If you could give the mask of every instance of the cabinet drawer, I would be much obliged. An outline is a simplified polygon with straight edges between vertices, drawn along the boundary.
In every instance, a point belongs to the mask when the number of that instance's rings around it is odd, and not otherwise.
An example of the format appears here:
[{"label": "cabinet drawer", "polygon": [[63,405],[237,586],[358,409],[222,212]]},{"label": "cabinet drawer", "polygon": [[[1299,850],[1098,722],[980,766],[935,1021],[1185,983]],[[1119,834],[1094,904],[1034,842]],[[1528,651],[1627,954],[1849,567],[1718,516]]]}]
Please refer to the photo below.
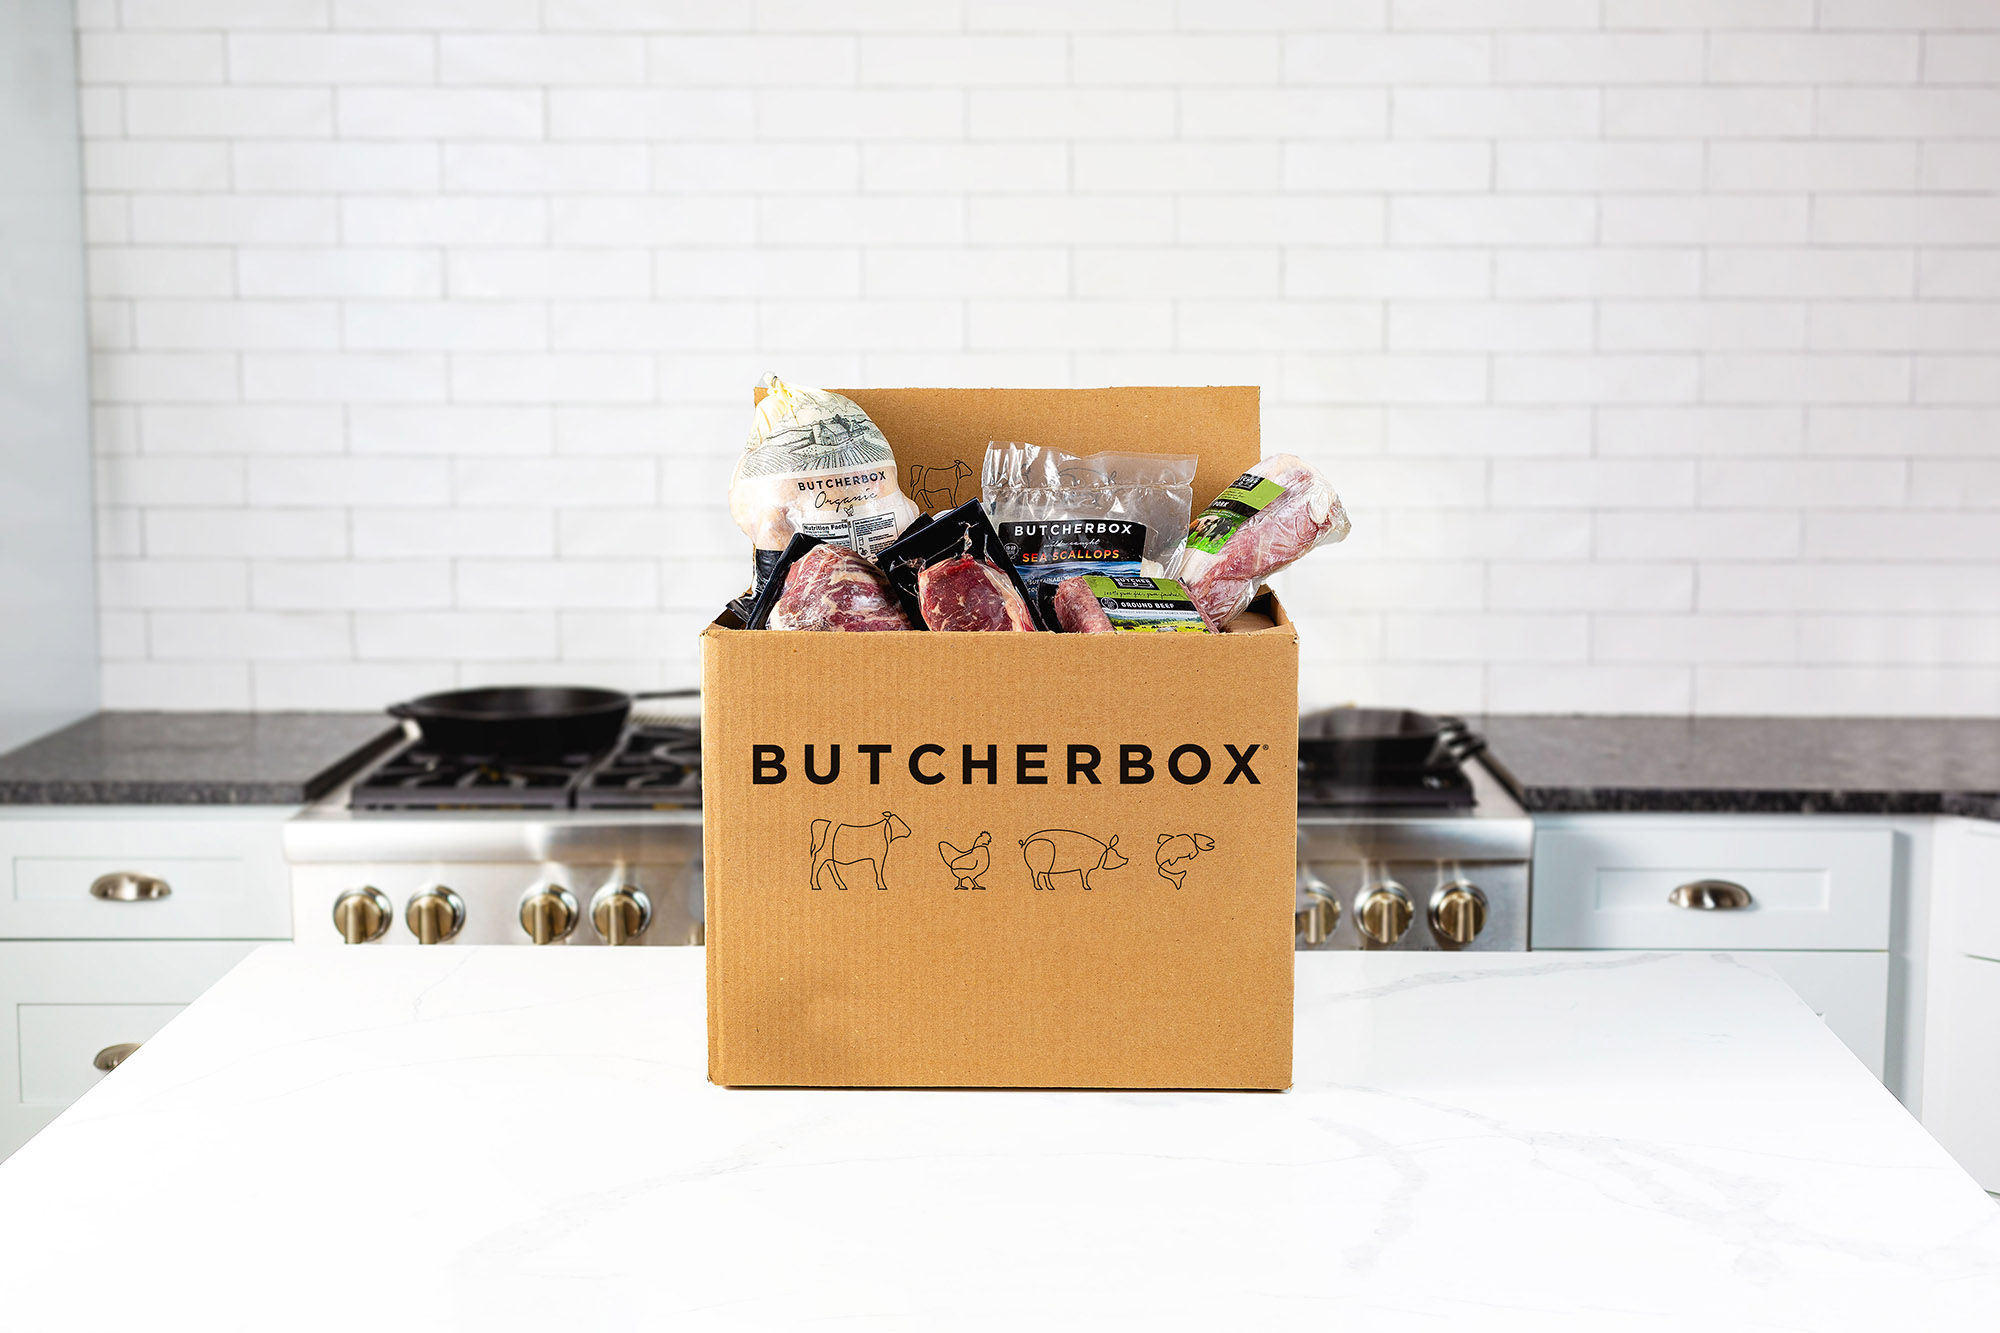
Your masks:
[{"label": "cabinet drawer", "polygon": [[1960,846],[1958,860],[1947,873],[1951,878],[1941,881],[1953,898],[1956,920],[1947,942],[1954,951],[1991,961],[2000,960],[2000,833],[1981,828],[1965,828],[1955,831]]},{"label": "cabinet drawer", "polygon": [[[1615,822],[1601,828],[1582,822],[1537,829],[1534,864],[1531,948],[1713,949],[1718,950],[1880,950],[1888,948],[1894,863],[1894,834],[1890,829],[1773,829],[1768,826],[1680,825],[1647,827]],[[1747,906],[1706,910],[1673,903],[1676,887],[1702,880],[1724,881],[1748,891]]]},{"label": "cabinet drawer", "polygon": [[[1741,959],[1770,970],[1787,983],[1879,1081],[1884,1075],[1886,1053],[1889,957],[1886,952],[1788,952],[1740,953]],[[1618,951],[1592,951],[1597,957]]]},{"label": "cabinet drawer", "polygon": [[[282,811],[263,818],[218,818],[192,812],[169,818],[126,818],[114,810],[66,817],[0,818],[0,939],[281,939],[290,937],[289,879],[281,843]],[[94,896],[92,886],[108,876],[144,877],[167,887],[164,897]]]},{"label": "cabinet drawer", "polygon": [[116,1044],[147,1041],[176,1014],[258,946],[251,943],[180,942],[0,943],[0,1158],[4,1158],[106,1075],[93,1064],[99,1052]]}]

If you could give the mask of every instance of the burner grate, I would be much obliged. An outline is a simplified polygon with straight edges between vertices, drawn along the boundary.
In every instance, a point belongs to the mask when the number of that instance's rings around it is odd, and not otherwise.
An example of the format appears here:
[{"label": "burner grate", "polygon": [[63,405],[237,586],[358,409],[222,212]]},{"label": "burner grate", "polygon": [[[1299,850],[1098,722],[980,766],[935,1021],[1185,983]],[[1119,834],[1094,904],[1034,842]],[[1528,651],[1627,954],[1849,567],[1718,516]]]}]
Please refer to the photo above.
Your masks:
[{"label": "burner grate", "polygon": [[632,729],[608,759],[584,777],[575,797],[579,809],[662,809],[699,808],[701,801],[699,727],[687,725],[642,725]]},{"label": "burner grate", "polygon": [[1302,809],[1381,808],[1400,807],[1435,809],[1471,808],[1476,800],[1470,780],[1455,762],[1447,767],[1427,769],[1416,773],[1378,776],[1368,781],[1343,781],[1336,777],[1324,778],[1301,771],[1298,801]]},{"label": "burner grate", "polygon": [[1353,808],[1381,809],[1398,807],[1435,810],[1472,808],[1476,800],[1472,783],[1461,765],[1484,748],[1484,741],[1460,719],[1402,710],[1339,708],[1301,718],[1299,749],[1300,807],[1309,810]]},{"label": "burner grate", "polygon": [[457,756],[426,750],[418,740],[396,753],[354,786],[350,799],[351,808],[367,810],[518,809],[561,809],[571,805],[571,792],[590,756],[569,756],[553,763],[524,763],[491,756]]},{"label": "burner grate", "polygon": [[609,754],[578,754],[546,762],[515,761],[495,756],[453,756],[425,748],[421,739],[408,743],[353,786],[349,801],[350,809],[376,811],[612,809],[698,809],[701,802],[699,725],[689,722],[644,723],[631,728]]}]

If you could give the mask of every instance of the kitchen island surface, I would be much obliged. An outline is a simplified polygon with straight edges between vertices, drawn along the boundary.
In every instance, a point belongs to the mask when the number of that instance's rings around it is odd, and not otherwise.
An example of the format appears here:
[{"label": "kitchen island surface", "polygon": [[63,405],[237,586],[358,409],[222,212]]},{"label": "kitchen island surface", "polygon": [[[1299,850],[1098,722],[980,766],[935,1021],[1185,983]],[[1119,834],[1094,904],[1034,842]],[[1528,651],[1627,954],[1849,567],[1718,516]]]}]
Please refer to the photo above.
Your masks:
[{"label": "kitchen island surface", "polygon": [[270,948],[251,957],[0,1169],[0,1329],[709,1329],[832,1323],[867,1328],[1041,1327],[1474,1329],[1855,1328],[1991,1329],[2000,1318],[2000,1211],[1781,982],[1723,955],[1558,959],[1527,954],[1300,954],[1295,1087],[1288,1093],[731,1090],[706,1083],[700,949]]}]

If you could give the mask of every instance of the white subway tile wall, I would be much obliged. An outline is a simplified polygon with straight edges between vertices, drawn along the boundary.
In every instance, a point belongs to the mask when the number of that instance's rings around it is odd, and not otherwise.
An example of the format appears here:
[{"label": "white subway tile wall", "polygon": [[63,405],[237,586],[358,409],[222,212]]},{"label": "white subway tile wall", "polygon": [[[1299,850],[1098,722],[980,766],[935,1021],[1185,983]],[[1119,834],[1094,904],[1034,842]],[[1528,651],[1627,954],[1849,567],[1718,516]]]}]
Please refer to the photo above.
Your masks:
[{"label": "white subway tile wall", "polygon": [[1258,383],[1268,444],[1325,465],[1355,515],[1353,538],[1283,580],[1303,633],[1303,696],[1475,710],[2000,714],[2000,4],[1982,0],[1081,0],[78,0],[107,706],[360,709],[451,684],[560,679],[657,689],[696,678],[696,633],[749,570],[723,494],[763,371],[827,386]]}]

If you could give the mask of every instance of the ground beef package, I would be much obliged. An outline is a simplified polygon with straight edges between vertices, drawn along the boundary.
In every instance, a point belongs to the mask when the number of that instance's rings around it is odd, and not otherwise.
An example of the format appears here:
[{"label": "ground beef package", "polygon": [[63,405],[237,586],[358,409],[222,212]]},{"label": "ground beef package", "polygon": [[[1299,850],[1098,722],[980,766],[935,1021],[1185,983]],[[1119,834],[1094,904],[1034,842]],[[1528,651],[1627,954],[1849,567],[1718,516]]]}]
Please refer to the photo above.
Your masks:
[{"label": "ground beef package", "polygon": [[1069,577],[1054,587],[1048,599],[1055,619],[1064,632],[1079,633],[1181,632],[1208,633],[1208,626],[1183,588],[1175,580],[1125,575],[1085,575]]}]

